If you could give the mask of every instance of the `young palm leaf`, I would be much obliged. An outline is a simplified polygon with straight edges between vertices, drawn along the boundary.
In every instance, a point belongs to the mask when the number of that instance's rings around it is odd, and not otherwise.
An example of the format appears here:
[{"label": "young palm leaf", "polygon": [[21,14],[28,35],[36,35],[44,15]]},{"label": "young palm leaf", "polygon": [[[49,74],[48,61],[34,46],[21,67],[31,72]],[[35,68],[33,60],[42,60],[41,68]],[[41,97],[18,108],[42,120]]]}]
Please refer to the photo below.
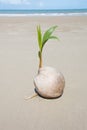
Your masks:
[{"label": "young palm leaf", "polygon": [[40,26],[37,26],[37,30],[38,38],[38,43],[40,51],[41,51],[42,45],[42,37],[41,30]]},{"label": "young palm leaf", "polygon": [[52,34],[55,30],[57,27],[58,26],[54,26],[50,28],[44,33],[42,44],[42,49],[43,47],[48,40],[51,39],[59,39],[55,36],[52,36]]}]

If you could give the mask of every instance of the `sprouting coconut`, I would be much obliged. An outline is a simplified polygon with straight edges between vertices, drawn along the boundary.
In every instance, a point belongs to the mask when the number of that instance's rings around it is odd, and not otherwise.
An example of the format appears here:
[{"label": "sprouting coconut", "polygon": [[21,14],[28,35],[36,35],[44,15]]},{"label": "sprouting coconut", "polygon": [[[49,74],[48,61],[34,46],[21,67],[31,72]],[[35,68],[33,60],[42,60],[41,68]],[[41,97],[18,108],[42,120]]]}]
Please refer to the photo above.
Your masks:
[{"label": "sprouting coconut", "polygon": [[43,36],[42,35],[41,29],[40,26],[37,26],[38,42],[39,49],[38,53],[39,59],[39,68],[38,73],[34,79],[35,90],[36,94],[30,97],[26,98],[27,99],[34,97],[37,95],[38,95],[44,98],[55,98],[60,97],[63,93],[64,88],[65,84],[65,81],[63,75],[59,72],[57,72],[55,68],[49,67],[44,67],[42,63],[43,63],[42,60],[42,54],[44,46],[49,39],[58,39],[58,37],[52,35],[52,34],[55,30],[57,27],[58,26],[54,26],[50,28],[45,32]]}]

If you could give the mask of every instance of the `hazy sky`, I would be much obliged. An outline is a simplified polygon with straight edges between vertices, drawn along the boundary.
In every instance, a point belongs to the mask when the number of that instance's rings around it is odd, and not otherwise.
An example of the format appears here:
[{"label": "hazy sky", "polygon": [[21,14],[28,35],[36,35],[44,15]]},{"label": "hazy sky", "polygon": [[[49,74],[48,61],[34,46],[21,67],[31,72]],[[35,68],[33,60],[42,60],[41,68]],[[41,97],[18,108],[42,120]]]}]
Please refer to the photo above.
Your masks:
[{"label": "hazy sky", "polygon": [[0,0],[0,9],[2,9],[9,8],[7,9],[12,8],[22,9],[20,8],[29,9],[50,9],[48,8],[53,9],[59,9],[63,8],[61,9],[72,8],[87,8],[87,0]]}]

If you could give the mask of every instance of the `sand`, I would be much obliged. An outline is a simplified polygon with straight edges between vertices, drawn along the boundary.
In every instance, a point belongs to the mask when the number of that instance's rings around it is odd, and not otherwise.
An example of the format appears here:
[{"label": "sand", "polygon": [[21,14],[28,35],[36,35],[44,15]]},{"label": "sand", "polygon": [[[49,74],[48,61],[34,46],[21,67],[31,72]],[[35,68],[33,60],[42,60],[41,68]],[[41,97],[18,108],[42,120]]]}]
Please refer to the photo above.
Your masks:
[{"label": "sand", "polygon": [[[73,17],[75,16],[69,17],[65,16],[59,17],[0,17],[0,130],[87,130],[87,71],[87,16],[79,16]],[[30,100],[26,101],[24,99],[25,96],[31,96],[34,92],[33,78],[37,74],[38,66],[38,61],[37,52],[38,48],[37,43],[36,26],[40,24],[41,25],[43,32],[49,27],[53,25],[58,25],[58,29],[55,32],[56,35],[59,36],[60,41],[56,41],[52,40],[47,43],[43,51],[43,59],[44,65],[55,67],[57,70],[62,72],[66,80],[66,84],[64,92],[61,98],[50,100],[44,99],[38,96]]]}]

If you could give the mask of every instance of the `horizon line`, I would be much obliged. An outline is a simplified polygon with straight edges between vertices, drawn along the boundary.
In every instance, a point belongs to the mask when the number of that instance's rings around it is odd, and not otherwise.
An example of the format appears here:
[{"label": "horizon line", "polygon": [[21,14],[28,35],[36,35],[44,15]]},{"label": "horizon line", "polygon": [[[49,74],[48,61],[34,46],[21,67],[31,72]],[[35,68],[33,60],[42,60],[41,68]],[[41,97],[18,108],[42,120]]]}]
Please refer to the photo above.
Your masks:
[{"label": "horizon line", "polygon": [[64,8],[56,9],[58,8],[54,9],[53,8],[51,9],[52,8],[47,9],[43,8],[43,9],[38,8],[40,9],[35,8],[37,9],[31,8],[33,9],[27,9],[23,8],[25,9],[19,8],[20,9],[15,8],[11,9],[12,8],[9,8],[5,9],[0,9],[1,10],[76,10],[83,9],[83,10],[87,9],[87,8]]}]

